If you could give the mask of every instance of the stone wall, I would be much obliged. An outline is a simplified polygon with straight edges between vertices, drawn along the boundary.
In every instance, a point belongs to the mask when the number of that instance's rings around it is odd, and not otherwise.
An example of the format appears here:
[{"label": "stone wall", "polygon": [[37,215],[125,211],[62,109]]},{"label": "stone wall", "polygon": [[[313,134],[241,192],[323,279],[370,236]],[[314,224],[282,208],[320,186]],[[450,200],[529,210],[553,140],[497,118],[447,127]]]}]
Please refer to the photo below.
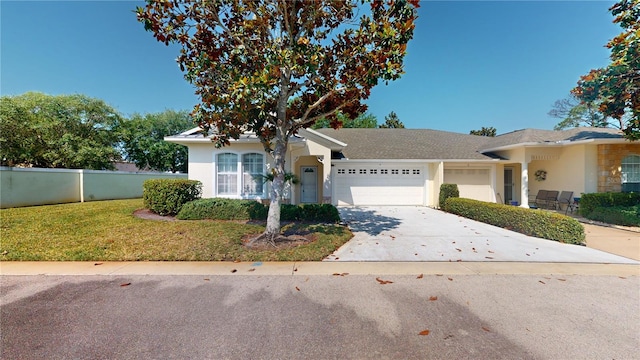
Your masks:
[{"label": "stone wall", "polygon": [[621,192],[621,163],[623,158],[630,155],[640,155],[640,143],[628,143],[626,144],[612,144],[598,145],[598,192]]}]

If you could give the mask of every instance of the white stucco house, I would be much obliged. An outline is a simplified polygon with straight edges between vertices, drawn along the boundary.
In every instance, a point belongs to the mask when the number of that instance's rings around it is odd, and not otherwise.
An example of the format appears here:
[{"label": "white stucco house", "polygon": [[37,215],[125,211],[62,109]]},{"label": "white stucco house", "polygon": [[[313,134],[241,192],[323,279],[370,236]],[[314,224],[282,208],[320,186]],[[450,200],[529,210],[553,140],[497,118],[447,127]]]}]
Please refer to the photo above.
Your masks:
[{"label": "white stucco house", "polygon": [[[529,197],[541,190],[573,191],[576,197],[583,193],[629,190],[640,191],[640,143],[625,140],[616,129],[574,128],[562,131],[524,129],[492,137],[486,137],[426,129],[306,129],[290,139],[286,162],[287,171],[296,174],[300,182],[289,189],[288,200],[292,203],[330,203],[336,205],[404,205],[437,206],[440,184],[456,183],[462,197],[492,202],[516,201],[522,206],[527,206]],[[188,177],[203,182],[203,198],[219,197],[261,199],[269,199],[268,187],[256,175],[265,174],[271,166],[269,157],[254,134],[247,133],[227,147],[218,148],[196,128],[178,135],[166,137],[166,141],[186,145],[189,150]],[[546,172],[546,180],[538,181],[534,175],[539,170]]]}]

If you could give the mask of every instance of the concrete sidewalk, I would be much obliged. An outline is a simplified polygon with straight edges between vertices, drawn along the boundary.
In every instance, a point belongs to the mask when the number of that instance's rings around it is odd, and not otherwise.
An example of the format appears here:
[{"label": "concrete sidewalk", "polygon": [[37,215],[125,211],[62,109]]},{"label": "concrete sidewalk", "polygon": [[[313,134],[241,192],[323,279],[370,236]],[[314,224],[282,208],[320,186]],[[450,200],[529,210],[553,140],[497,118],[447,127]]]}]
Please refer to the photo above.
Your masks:
[{"label": "concrete sidewalk", "polygon": [[226,262],[0,262],[0,275],[103,275],[107,276],[118,275],[191,275],[214,276],[264,276],[271,275],[294,276],[307,276],[324,275],[334,276],[357,275],[475,275],[511,274],[516,275],[599,275],[636,276],[640,275],[640,265],[628,264],[547,263],[487,262],[264,262],[244,262],[240,263]]}]

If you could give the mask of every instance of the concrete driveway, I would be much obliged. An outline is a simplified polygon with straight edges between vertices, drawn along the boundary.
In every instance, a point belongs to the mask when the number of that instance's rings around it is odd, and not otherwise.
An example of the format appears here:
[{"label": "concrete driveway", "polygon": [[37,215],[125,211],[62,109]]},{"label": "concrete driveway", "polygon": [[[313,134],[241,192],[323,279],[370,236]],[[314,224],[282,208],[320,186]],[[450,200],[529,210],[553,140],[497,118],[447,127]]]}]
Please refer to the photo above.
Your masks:
[{"label": "concrete driveway", "polygon": [[638,264],[638,261],[582,246],[566,244],[528,236],[426,207],[396,206],[378,206],[374,207],[343,207],[339,208],[342,217],[355,235],[351,240],[325,259],[325,261],[405,261],[482,262],[550,262]]}]

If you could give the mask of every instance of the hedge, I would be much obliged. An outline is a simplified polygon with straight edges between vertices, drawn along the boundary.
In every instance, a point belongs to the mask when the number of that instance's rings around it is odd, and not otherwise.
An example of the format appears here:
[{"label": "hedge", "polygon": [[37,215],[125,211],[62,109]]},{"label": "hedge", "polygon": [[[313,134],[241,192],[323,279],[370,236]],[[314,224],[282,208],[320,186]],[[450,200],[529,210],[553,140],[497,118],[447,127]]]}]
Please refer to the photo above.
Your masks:
[{"label": "hedge", "polygon": [[244,200],[220,198],[209,198],[205,199],[201,199],[190,202],[184,205],[176,217],[181,220],[200,220],[204,219],[221,220],[264,220],[267,216],[268,208],[259,202],[252,200]]},{"label": "hedge", "polygon": [[201,195],[202,185],[200,181],[180,179],[148,179],[143,184],[143,197],[144,207],[160,215],[175,215],[181,210],[182,206],[188,202],[198,199]]},{"label": "hedge", "polygon": [[612,192],[610,193],[595,193],[583,194],[580,199],[579,210],[580,215],[587,217],[598,208],[607,207],[614,207],[618,206],[625,207],[632,207],[636,205],[640,205],[640,193],[616,193]]},{"label": "hedge", "polygon": [[[177,218],[183,220],[200,220],[204,219],[219,220],[266,220],[268,213],[268,207],[256,201],[250,200],[229,199],[221,198],[212,198],[210,199],[201,199],[185,204],[180,212],[178,213]],[[337,208],[330,204],[310,204],[298,205],[282,204],[280,218],[283,221],[298,221],[328,223],[336,223],[340,221],[340,217]]]},{"label": "hedge", "polygon": [[531,236],[573,244],[580,244],[584,242],[585,238],[584,228],[578,221],[572,218],[558,213],[485,202],[463,198],[448,198],[445,203],[444,210],[461,216]]},{"label": "hedge", "polygon": [[440,187],[439,198],[439,206],[441,209],[444,208],[446,200],[451,197],[459,198],[459,190],[457,184],[442,183]]},{"label": "hedge", "polygon": [[606,207],[599,207],[586,216],[589,219],[604,222],[610,224],[629,226],[640,226],[640,205],[633,206],[627,207],[622,206]]}]

